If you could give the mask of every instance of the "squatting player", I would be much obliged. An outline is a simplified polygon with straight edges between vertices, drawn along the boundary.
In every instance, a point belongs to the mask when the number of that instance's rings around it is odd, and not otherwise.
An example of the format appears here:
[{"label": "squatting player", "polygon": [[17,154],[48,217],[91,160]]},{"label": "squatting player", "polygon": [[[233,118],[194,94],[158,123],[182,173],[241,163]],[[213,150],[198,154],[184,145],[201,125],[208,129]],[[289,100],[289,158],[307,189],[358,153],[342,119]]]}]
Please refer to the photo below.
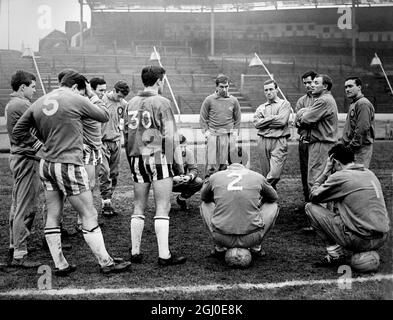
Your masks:
[{"label": "squatting player", "polygon": [[265,177],[258,173],[244,167],[241,163],[247,163],[247,154],[242,152],[242,148],[232,148],[229,158],[229,165],[227,169],[216,173],[206,179],[201,192],[201,198],[202,202],[200,208],[201,216],[213,239],[215,246],[212,257],[223,258],[227,249],[236,247],[243,248],[249,248],[254,257],[260,257],[264,255],[262,247],[262,240],[273,226],[279,212],[277,201],[278,197],[276,192],[272,186],[268,183]]},{"label": "squatting player", "polygon": [[[83,234],[85,240],[97,259],[103,273],[123,272],[129,268],[130,262],[116,263],[106,250],[102,233],[97,220],[97,212],[94,207],[87,174],[83,164],[83,153],[82,118],[90,118],[100,122],[108,121],[109,117],[108,111],[103,106],[92,104],[100,99],[93,93],[85,77],[77,72],[68,72],[62,80],[61,87],[40,98],[27,110],[14,127],[13,133],[17,141],[24,141],[29,134],[29,129],[35,127],[44,144],[42,148],[39,172],[41,180],[44,185],[48,214],[44,233],[56,268],[54,272],[56,276],[65,276],[76,270],[76,266],[68,263],[63,254],[61,242],[60,221],[63,211],[64,197],[67,197],[74,208],[82,218]],[[83,89],[90,99],[83,97],[78,93]]]},{"label": "squatting player", "polygon": [[178,136],[174,117],[171,107],[170,101],[161,95],[163,88],[163,79],[165,71],[162,67],[154,66],[149,66],[142,69],[141,77],[145,88],[129,101],[125,110],[124,133],[124,138],[127,158],[130,166],[132,178],[134,182],[134,211],[131,217],[131,262],[142,263],[142,256],[140,248],[145,218],[144,212],[147,204],[150,187],[153,187],[156,210],[154,220],[154,225],[158,246],[158,264],[164,266],[186,263],[186,257],[176,255],[169,250],[168,238],[169,230],[169,213],[171,205],[170,201],[173,184],[173,176],[172,165],[176,162],[179,166],[180,173],[184,174],[182,164]]}]

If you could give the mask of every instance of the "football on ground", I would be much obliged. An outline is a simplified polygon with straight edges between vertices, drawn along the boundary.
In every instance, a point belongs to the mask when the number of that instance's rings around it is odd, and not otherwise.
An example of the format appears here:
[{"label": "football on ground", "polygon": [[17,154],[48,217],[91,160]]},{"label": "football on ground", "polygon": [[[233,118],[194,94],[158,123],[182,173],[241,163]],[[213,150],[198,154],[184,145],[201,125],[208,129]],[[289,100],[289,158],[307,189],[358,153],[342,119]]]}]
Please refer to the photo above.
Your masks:
[{"label": "football on ground", "polygon": [[351,266],[355,271],[367,273],[365,272],[375,272],[377,271],[380,264],[380,259],[379,254],[375,251],[366,251],[368,252],[363,252],[354,254],[351,259]]},{"label": "football on ground", "polygon": [[249,250],[244,248],[230,248],[232,249],[228,249],[225,255],[225,260],[228,266],[235,268],[246,268],[250,266],[252,259],[251,254]]}]

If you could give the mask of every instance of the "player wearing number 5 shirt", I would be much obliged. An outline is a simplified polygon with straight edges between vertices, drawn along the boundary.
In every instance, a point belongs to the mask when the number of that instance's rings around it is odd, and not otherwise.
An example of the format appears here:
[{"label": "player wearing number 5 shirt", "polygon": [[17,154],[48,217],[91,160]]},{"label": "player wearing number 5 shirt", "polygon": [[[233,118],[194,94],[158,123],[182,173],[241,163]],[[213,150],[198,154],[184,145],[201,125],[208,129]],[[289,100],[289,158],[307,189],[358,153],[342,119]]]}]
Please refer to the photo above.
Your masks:
[{"label": "player wearing number 5 shirt", "polygon": [[[55,275],[66,276],[77,268],[68,262],[62,253],[60,222],[63,212],[64,199],[66,196],[82,219],[83,235],[85,240],[97,259],[103,273],[121,272],[127,270],[130,262],[116,263],[106,250],[102,233],[97,220],[97,212],[94,206],[87,173],[83,163],[83,120],[87,118],[101,122],[106,122],[109,118],[108,110],[99,104],[100,100],[92,91],[86,77],[74,71],[69,71],[61,81],[61,87],[40,98],[27,110],[14,127],[13,132],[16,140],[23,141],[29,136],[29,129],[33,127],[37,128],[37,135],[42,138],[43,144],[40,153],[39,175],[44,185],[48,214],[45,227],[45,237],[56,268]],[[81,96],[82,93],[88,97]]]},{"label": "player wearing number 5 shirt", "polygon": [[240,148],[231,150],[229,158],[230,164],[226,170],[218,172],[206,179],[201,191],[201,197],[202,203],[200,209],[202,218],[212,237],[215,245],[215,248],[212,254],[217,257],[223,257],[227,249],[235,247],[249,248],[254,256],[261,256],[264,252],[261,244],[263,239],[272,227],[278,215],[279,210],[276,202],[278,198],[277,193],[267,181],[265,177],[258,173],[244,167],[241,163],[247,163],[247,156]]},{"label": "player wearing number 5 shirt", "polygon": [[170,101],[161,95],[163,88],[165,70],[161,67],[155,66],[143,67],[141,77],[145,88],[129,101],[125,110],[124,131],[124,138],[127,158],[130,166],[132,178],[134,182],[134,211],[131,217],[131,263],[142,263],[142,256],[140,248],[145,218],[144,212],[147,204],[150,186],[153,186],[156,211],[154,219],[154,226],[157,239],[159,256],[158,261],[159,265],[165,266],[184,263],[187,259],[170,252],[168,243],[170,202],[173,183],[172,164],[178,164],[180,173],[184,173],[178,134]]}]

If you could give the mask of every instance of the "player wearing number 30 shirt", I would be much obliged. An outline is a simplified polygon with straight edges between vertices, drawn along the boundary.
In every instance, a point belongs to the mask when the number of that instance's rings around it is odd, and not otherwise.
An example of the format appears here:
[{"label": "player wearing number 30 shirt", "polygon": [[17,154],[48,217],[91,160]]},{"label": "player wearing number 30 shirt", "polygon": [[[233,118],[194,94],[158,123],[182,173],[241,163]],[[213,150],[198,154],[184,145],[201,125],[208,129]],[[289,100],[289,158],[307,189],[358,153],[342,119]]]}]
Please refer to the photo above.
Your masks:
[{"label": "player wearing number 30 shirt", "polygon": [[235,247],[244,248],[248,248],[255,253],[262,251],[261,242],[273,225],[278,214],[278,207],[276,202],[278,198],[276,191],[270,186],[265,177],[258,173],[244,167],[240,162],[244,162],[244,153],[240,159],[241,151],[237,154],[232,150],[230,154],[229,161],[230,165],[226,170],[215,173],[206,180],[201,192],[201,213],[203,220],[211,234],[215,244],[215,248],[216,252],[224,252],[226,249]]},{"label": "player wearing number 30 shirt", "polygon": [[125,110],[124,133],[124,138],[127,158],[130,166],[132,179],[134,180],[134,210],[131,217],[131,263],[141,263],[142,257],[140,249],[145,217],[144,212],[147,205],[150,187],[153,186],[154,197],[156,210],[154,220],[154,224],[158,247],[158,264],[164,266],[186,263],[186,258],[170,252],[168,243],[170,202],[173,184],[173,176],[172,167],[176,162],[179,166],[180,174],[184,174],[183,163],[175,121],[172,111],[170,101],[161,95],[163,90],[165,69],[157,66],[147,66],[142,69],[141,76],[145,88],[129,101]]}]

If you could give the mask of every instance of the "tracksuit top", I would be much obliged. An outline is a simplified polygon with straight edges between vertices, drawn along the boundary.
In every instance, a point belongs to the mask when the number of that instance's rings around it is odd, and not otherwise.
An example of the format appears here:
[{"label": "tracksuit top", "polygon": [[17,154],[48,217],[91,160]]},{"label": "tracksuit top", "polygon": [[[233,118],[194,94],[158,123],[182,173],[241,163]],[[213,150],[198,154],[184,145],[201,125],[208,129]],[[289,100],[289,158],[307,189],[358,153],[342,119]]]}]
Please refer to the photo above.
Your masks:
[{"label": "tracksuit top", "polygon": [[373,172],[363,167],[363,165],[355,164],[346,169],[338,171],[330,175],[326,181],[322,185],[319,180],[322,176],[317,180],[311,191],[310,198],[312,203],[320,203],[333,201],[346,227],[352,231],[362,236],[371,236],[376,232],[380,232],[384,233],[389,231],[389,219],[380,182]]},{"label": "tracksuit top", "polygon": [[88,98],[72,92],[69,88],[61,87],[45,95],[32,104],[30,108],[26,111],[13,129],[13,133],[17,141],[24,141],[28,135],[28,131],[31,127],[35,127],[44,144],[40,151],[40,157],[50,162],[83,165],[83,119],[89,118],[101,122],[107,122],[109,118],[108,110],[103,106],[99,104],[92,104],[100,102],[98,96],[93,96],[90,101]]},{"label": "tracksuit top", "polygon": [[291,111],[291,107],[289,102],[278,97],[277,96],[273,102],[268,101],[257,108],[253,120],[254,125],[258,131],[257,135],[267,138],[275,138],[288,137],[290,136],[290,132],[288,124]]},{"label": "tracksuit top", "polygon": [[37,159],[36,155],[37,151],[41,148],[42,144],[35,135],[37,130],[31,128],[29,137],[26,134],[26,139],[22,141],[17,141],[13,134],[13,128],[17,122],[30,106],[31,104],[29,100],[23,96],[23,94],[16,92],[12,92],[10,101],[6,104],[5,111],[6,124],[9,138],[10,142],[10,153],[13,154],[25,155],[32,158]]},{"label": "tracksuit top", "polygon": [[308,134],[309,131],[296,125],[299,119],[299,116],[306,110],[303,110],[299,113],[300,110],[306,108],[311,107],[314,102],[314,97],[310,94],[306,94],[301,97],[298,100],[296,104],[295,112],[296,112],[295,124],[298,128],[298,131],[297,131],[301,138],[307,138]]},{"label": "tracksuit top", "polygon": [[314,102],[311,107],[307,108],[302,115],[300,119],[300,126],[311,129],[310,139],[310,143],[319,142],[328,142],[333,143],[337,141],[338,129],[338,111],[336,103],[333,97],[330,92],[326,91],[322,93],[322,94],[315,98]]},{"label": "tracksuit top", "polygon": [[215,201],[215,208],[211,222],[215,230],[223,234],[242,235],[254,232],[264,227],[264,223],[259,206],[261,198],[266,202],[276,202],[278,198],[276,191],[270,185],[262,175],[246,168],[240,164],[236,163],[231,165],[225,171],[218,171],[205,180],[204,185],[201,191],[201,200],[207,202]]},{"label": "tracksuit top", "polygon": [[[83,120],[82,118],[83,128],[83,143],[87,145],[90,149],[94,150],[98,150],[100,149],[102,145],[101,124],[100,122],[93,120],[89,118],[84,118]],[[103,102],[100,100],[96,100],[98,101],[94,104],[100,104],[98,105],[104,106]]]},{"label": "tracksuit top", "polygon": [[113,93],[109,92],[103,96],[102,100],[108,110],[110,118],[108,122],[102,124],[102,141],[120,141],[121,133],[120,122],[123,117],[124,111],[127,105],[127,101],[121,98],[120,101],[115,101],[113,98]]},{"label": "tracksuit top", "polygon": [[203,131],[204,132],[208,130],[213,134],[217,134],[218,135],[228,133],[232,130],[240,128],[241,118],[241,112],[239,103],[236,97],[230,95],[227,97],[222,97],[217,93],[213,93],[205,98],[202,104],[200,111],[200,125]]},{"label": "tracksuit top", "polygon": [[[124,115],[124,136],[126,152],[129,157],[144,156],[151,156],[156,153],[164,154],[168,164],[174,164],[175,150],[179,143],[179,138],[170,100],[155,92],[147,90],[138,92],[138,94],[129,101],[126,107]],[[180,172],[183,172],[181,156],[179,152],[180,157],[176,163],[178,163]]]},{"label": "tracksuit top", "polygon": [[360,97],[352,101],[349,108],[344,127],[342,141],[343,139],[344,144],[348,145],[354,150],[358,149],[363,146],[373,144],[375,137],[375,121],[374,117],[375,111],[373,106],[369,100],[362,95]]}]

